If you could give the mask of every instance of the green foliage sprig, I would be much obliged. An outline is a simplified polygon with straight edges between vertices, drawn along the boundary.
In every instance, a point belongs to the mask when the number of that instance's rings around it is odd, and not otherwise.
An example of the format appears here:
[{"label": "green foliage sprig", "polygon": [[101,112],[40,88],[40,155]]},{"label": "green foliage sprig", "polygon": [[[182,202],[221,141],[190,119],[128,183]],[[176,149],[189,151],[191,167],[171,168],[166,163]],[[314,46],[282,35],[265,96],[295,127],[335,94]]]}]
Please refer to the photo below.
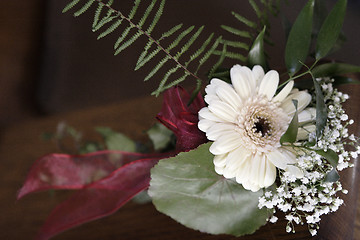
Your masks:
[{"label": "green foliage sprig", "polygon": [[[165,70],[165,74],[161,78],[158,88],[152,93],[156,96],[167,89],[182,82],[190,76],[197,81],[197,90],[199,90],[203,81],[199,75],[199,71],[204,64],[209,61],[212,56],[217,57],[208,73],[207,78],[212,78],[216,72],[221,66],[225,59],[234,59],[245,64],[247,57],[240,53],[243,50],[249,50],[249,45],[246,41],[253,42],[253,36],[250,32],[227,26],[222,26],[223,29],[245,39],[233,41],[234,40],[226,40],[221,36],[215,37],[214,32],[208,35],[202,34],[204,27],[196,28],[193,26],[186,28],[181,24],[175,26],[165,32],[158,38],[153,37],[153,31],[159,21],[164,9],[165,4],[165,0],[152,0],[147,6],[139,21],[134,20],[136,14],[140,15],[138,12],[139,7],[142,3],[141,0],[134,0],[134,4],[128,15],[126,15],[112,7],[114,1],[110,0],[105,3],[101,0],[73,0],[64,8],[63,13],[80,5],[79,9],[75,11],[74,16],[79,16],[89,10],[93,5],[97,5],[92,26],[93,32],[99,32],[98,39],[105,37],[114,32],[122,25],[125,25],[125,29],[121,31],[114,45],[115,56],[120,53],[130,46],[142,36],[145,36],[148,40],[136,63],[135,70],[138,70],[148,63],[161,53],[165,55],[157,63],[147,75],[144,80],[147,81],[159,73],[160,70]],[[267,13],[275,11],[276,7],[272,4],[273,0],[261,0],[262,9],[252,0],[248,0],[260,20],[260,25],[255,22],[249,20],[237,13],[233,13],[234,17],[244,24],[251,30],[262,29],[263,25],[267,23]],[[200,48],[194,49],[193,45],[200,37],[203,42]],[[165,45],[164,40],[169,39],[172,43]],[[170,68],[166,62],[174,62]],[[186,60],[184,54],[190,55]],[[143,26],[148,25],[146,29]],[[149,15],[153,15],[152,19]],[[236,50],[228,50],[232,48]]]}]

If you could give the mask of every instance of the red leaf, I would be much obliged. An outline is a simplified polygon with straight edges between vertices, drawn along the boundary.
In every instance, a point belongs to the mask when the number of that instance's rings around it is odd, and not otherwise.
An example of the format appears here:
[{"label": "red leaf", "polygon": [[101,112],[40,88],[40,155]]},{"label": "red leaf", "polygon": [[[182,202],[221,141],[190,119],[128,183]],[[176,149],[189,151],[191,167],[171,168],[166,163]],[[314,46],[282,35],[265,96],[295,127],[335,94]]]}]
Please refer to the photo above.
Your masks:
[{"label": "red leaf", "polygon": [[86,222],[106,216],[115,212],[135,195],[149,186],[150,176],[150,170],[158,161],[158,159],[142,159],[130,163],[113,172],[107,177],[88,185],[82,190],[79,191],[54,209],[41,229],[39,234],[37,237],[38,240],[45,240],[65,230],[82,224]]},{"label": "red leaf", "polygon": [[19,199],[28,194],[34,192],[51,189],[81,189],[86,185],[107,176],[116,169],[134,160],[145,158],[152,158],[161,157],[158,155],[147,155],[136,153],[130,153],[119,151],[101,151],[82,155],[50,154],[37,160],[32,167],[23,186],[18,193],[17,199]]}]

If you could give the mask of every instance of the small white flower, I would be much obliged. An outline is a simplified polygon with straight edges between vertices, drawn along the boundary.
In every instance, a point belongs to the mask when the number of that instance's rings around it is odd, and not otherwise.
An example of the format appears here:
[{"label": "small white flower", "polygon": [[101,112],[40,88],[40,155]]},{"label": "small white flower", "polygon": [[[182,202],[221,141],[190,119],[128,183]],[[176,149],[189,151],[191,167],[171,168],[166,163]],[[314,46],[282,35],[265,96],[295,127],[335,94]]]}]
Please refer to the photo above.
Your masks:
[{"label": "small white flower", "polygon": [[276,216],[272,216],[269,220],[269,222],[274,223],[276,223],[278,219]]},{"label": "small white flower", "polygon": [[[279,81],[279,74],[273,70],[265,73],[261,66],[255,66],[252,70],[236,64],[230,71],[232,85],[218,79],[212,79],[210,83],[205,90],[207,94],[204,99],[209,105],[199,111],[199,129],[206,133],[208,139],[214,142],[210,148],[210,152],[215,155],[214,159],[215,171],[227,178],[235,178],[238,183],[242,184],[244,188],[255,192],[262,188],[271,186],[275,181],[277,168],[290,172],[294,179],[303,175],[300,169],[296,167],[297,157],[293,150],[280,144],[280,138],[285,132],[295,112],[295,107],[292,100],[297,100],[299,117],[301,126],[306,123],[308,127],[313,118],[314,110],[303,111],[311,101],[311,95],[304,91],[293,89],[294,82],[290,81],[275,97]],[[304,140],[308,138],[306,134],[298,140]]]}]

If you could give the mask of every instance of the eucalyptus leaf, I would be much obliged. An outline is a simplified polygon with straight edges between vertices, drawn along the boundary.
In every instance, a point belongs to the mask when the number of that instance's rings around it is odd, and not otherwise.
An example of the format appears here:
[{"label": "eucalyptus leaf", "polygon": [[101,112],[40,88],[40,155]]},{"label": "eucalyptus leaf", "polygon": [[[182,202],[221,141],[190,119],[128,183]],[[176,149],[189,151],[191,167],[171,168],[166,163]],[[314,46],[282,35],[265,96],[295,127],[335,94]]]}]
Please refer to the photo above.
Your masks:
[{"label": "eucalyptus leaf", "polygon": [[258,208],[258,198],[262,195],[262,191],[255,192],[247,191],[239,184],[232,180],[226,179],[219,175],[214,171],[213,156],[209,151],[210,143],[202,145],[196,149],[188,152],[184,152],[172,158],[162,160],[151,170],[151,179],[149,193],[157,210],[171,217],[186,226],[200,231],[212,234],[228,234],[239,236],[252,233],[265,223],[268,216],[267,210]]},{"label": "eucalyptus leaf", "polygon": [[319,139],[326,125],[327,119],[327,109],[325,103],[323,94],[321,90],[321,88],[318,82],[315,78],[313,78],[314,88],[315,88],[316,100],[316,137]]},{"label": "eucalyptus leaf", "polygon": [[162,124],[158,123],[157,123],[147,131],[147,133],[153,144],[156,151],[165,149],[171,142],[173,134],[173,132],[167,128]]},{"label": "eucalyptus leaf", "polygon": [[328,14],[327,7],[326,9],[326,4],[325,0],[315,0],[314,7],[314,19],[313,24],[314,24],[313,28],[315,32],[316,37],[321,28]]},{"label": "eucalyptus leaf", "polygon": [[265,69],[267,69],[267,65],[265,53],[264,48],[264,36],[266,29],[265,25],[262,31],[261,31],[255,40],[249,52],[247,60],[248,62],[248,66],[251,67],[255,66],[256,65],[260,65]]},{"label": "eucalyptus leaf", "polygon": [[116,150],[130,152],[135,152],[136,150],[136,146],[135,142],[123,134],[114,131],[110,128],[106,127],[97,127],[95,130],[101,134],[105,141],[106,148],[109,150]]},{"label": "eucalyptus leaf", "polygon": [[360,66],[353,65],[344,63],[324,63],[326,64],[319,65],[312,70],[312,74],[316,77],[329,77],[341,75],[349,73],[355,73],[360,72]]},{"label": "eucalyptus leaf", "polygon": [[319,150],[315,150],[316,153],[327,159],[328,162],[335,168],[337,167],[339,159],[338,155],[333,150],[329,149],[327,149],[327,151],[320,149]]},{"label": "eucalyptus leaf", "polygon": [[292,100],[296,110],[294,115],[285,133],[281,136],[280,141],[281,144],[286,143],[294,143],[296,140],[298,132],[298,109],[297,111],[298,101],[296,100]]},{"label": "eucalyptus leaf", "polygon": [[336,86],[347,84],[360,84],[360,81],[356,79],[349,77],[348,77],[337,76],[333,77],[334,81],[333,85]]},{"label": "eucalyptus leaf", "polygon": [[308,55],[311,42],[312,26],[313,18],[314,0],[309,0],[308,2],[302,10],[299,15],[295,21],[291,30],[286,44],[285,53],[285,60],[286,66],[291,76],[295,74],[302,66],[302,62],[306,62],[305,61]]},{"label": "eucalyptus leaf", "polygon": [[325,182],[335,182],[339,180],[340,178],[340,176],[334,167],[330,172],[327,173],[324,179]]},{"label": "eucalyptus leaf", "polygon": [[321,28],[317,37],[317,41],[315,51],[315,56],[317,60],[327,55],[334,46],[339,36],[342,27],[346,12],[347,0],[338,0],[334,7],[325,20]]}]

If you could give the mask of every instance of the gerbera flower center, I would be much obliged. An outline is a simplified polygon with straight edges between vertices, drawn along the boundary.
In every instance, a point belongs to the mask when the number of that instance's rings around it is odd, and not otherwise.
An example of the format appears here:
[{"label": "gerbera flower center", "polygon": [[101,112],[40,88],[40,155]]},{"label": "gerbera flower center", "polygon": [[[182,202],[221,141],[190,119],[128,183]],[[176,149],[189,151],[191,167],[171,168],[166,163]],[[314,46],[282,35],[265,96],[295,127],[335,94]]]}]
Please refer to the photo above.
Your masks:
[{"label": "gerbera flower center", "polygon": [[280,139],[282,135],[286,130],[289,122],[289,118],[277,104],[270,101],[264,96],[260,96],[258,95],[246,101],[241,109],[239,109],[239,114],[237,120],[237,131],[240,133],[244,146],[252,151],[269,152],[276,148],[280,147]]},{"label": "gerbera flower center", "polygon": [[271,134],[271,126],[269,122],[266,118],[258,117],[257,118],[258,122],[255,122],[253,128],[255,129],[255,133],[261,133],[262,137],[264,137],[266,135],[270,136]]}]

